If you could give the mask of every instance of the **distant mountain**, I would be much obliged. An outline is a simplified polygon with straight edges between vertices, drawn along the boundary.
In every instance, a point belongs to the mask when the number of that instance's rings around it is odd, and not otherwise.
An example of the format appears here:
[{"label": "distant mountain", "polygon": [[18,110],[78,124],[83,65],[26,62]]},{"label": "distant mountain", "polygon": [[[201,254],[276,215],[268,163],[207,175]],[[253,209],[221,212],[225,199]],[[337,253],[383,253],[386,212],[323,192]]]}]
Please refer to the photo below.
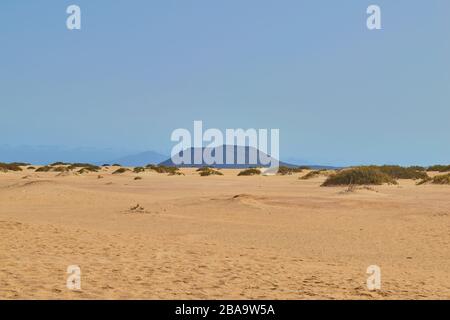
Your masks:
[{"label": "distant mountain", "polygon": [[[258,150],[252,147],[245,146],[241,146],[223,145],[222,148],[223,155],[222,160],[222,164],[216,164],[210,165],[211,167],[222,168],[238,168],[261,167],[269,167],[271,163],[267,164],[263,164],[260,159]],[[190,153],[192,162],[192,164],[185,164],[177,165],[173,162],[172,157],[160,163],[160,165],[183,167],[199,167],[208,166],[208,164],[204,162],[204,158],[201,164],[194,164],[194,153],[201,148],[190,148],[182,151],[178,154],[181,157],[185,152]],[[227,150],[231,152],[230,148],[234,150],[234,161],[232,161],[232,164],[227,164],[226,158]],[[252,152],[256,152],[257,156],[257,163],[250,163],[249,159]],[[244,163],[238,163],[237,158],[238,152],[245,155],[245,159]],[[207,148],[203,147],[201,149],[202,155],[205,150],[208,150],[214,157],[214,148]],[[280,161],[279,166],[297,167],[291,164]],[[264,153],[262,153],[265,158],[270,156]],[[276,160],[274,158],[270,157],[271,162]]]},{"label": "distant mountain", "polygon": [[[126,166],[143,166],[151,163],[156,164],[162,164],[174,167],[174,163],[166,156],[153,151],[144,152],[133,154],[130,150],[105,148],[71,148],[55,146],[18,146],[0,145],[0,162],[24,162],[44,165],[59,161],[66,162],[76,162],[91,163],[101,165],[105,163],[111,164],[116,163]],[[244,152],[246,160],[246,164],[216,165],[214,167],[229,168],[244,168],[256,166],[263,166],[258,159],[258,164],[248,164],[248,158],[250,147],[234,146],[235,155],[237,154],[238,148]],[[296,167],[302,164],[302,161],[289,161],[285,162],[281,161],[280,166]],[[335,167],[327,166],[310,165],[305,160],[306,165],[314,169],[332,169]],[[181,165],[185,167],[197,167],[206,166],[206,162],[199,165]],[[233,146],[223,146],[224,157],[223,162],[225,163],[226,148],[233,148]],[[193,160],[194,148],[185,151],[190,152]],[[123,155],[130,154],[127,156]]]},{"label": "distant mountain", "polygon": [[316,170],[325,169],[331,170],[336,169],[342,169],[343,167],[332,166],[328,165],[319,165],[311,164],[311,162],[307,160],[303,159],[301,159],[290,157],[292,158],[289,158],[283,159],[287,162],[293,165],[298,166],[306,166]]},{"label": "distant mountain", "polygon": [[114,159],[130,153],[130,150],[105,148],[75,148],[55,146],[30,146],[26,145],[18,146],[0,145],[0,162],[25,162],[40,165],[38,164],[44,165],[59,161],[66,162],[84,162],[95,163],[103,160],[104,159]]},{"label": "distant mountain", "polygon": [[119,158],[114,160],[109,161],[105,161],[102,163],[114,164],[116,163],[125,166],[135,167],[138,166],[144,166],[148,164],[157,164],[167,159],[167,156],[158,153],[153,151],[144,152]]}]

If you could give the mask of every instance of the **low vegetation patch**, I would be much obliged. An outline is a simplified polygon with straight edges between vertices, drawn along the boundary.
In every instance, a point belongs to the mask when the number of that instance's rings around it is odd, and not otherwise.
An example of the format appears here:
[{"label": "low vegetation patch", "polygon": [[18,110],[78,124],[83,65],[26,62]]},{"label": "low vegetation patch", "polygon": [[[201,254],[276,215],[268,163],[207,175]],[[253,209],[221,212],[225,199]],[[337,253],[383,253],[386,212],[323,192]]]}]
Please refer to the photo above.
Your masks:
[{"label": "low vegetation patch", "polygon": [[403,167],[395,165],[385,165],[381,166],[368,166],[364,168],[374,169],[378,170],[388,175],[394,179],[411,179],[415,180],[420,179],[424,179],[428,177],[427,173],[423,170],[417,168],[419,167]]},{"label": "low vegetation patch", "polygon": [[82,168],[86,169],[87,171],[96,172],[100,170],[101,168],[98,166],[87,163],[74,163],[69,166],[68,169],[71,170]]},{"label": "low vegetation patch", "polygon": [[450,172],[450,165],[435,165],[427,168],[427,171],[444,172]]},{"label": "low vegetation patch", "polygon": [[78,170],[77,173],[80,174],[84,174],[92,172],[93,171],[86,169],[88,168],[82,168]]},{"label": "low vegetation patch", "polygon": [[421,185],[429,183],[431,184],[444,185],[450,185],[450,173],[448,174],[440,175],[433,177],[434,178],[429,177],[417,183],[417,185]]},{"label": "low vegetation patch", "polygon": [[55,162],[49,165],[50,166],[60,166],[67,165],[71,165],[70,163],[60,162]]},{"label": "low vegetation patch", "polygon": [[147,168],[154,171],[158,173],[166,173],[170,175],[182,175],[178,167],[167,166],[163,165],[156,165],[151,164],[146,166],[146,168]]},{"label": "low vegetation patch", "polygon": [[250,176],[259,175],[261,174],[261,170],[254,168],[250,168],[245,170],[244,170],[239,173],[238,176]]},{"label": "low vegetation patch", "polygon": [[411,166],[407,168],[418,171],[427,171],[427,168],[420,166]]},{"label": "low vegetation patch", "polygon": [[145,168],[143,167],[135,167],[133,170],[133,172],[137,173],[144,172],[145,170]]},{"label": "low vegetation patch", "polygon": [[22,171],[22,170],[21,166],[16,163],[0,163],[0,171],[4,172],[13,171]]},{"label": "low vegetation patch", "polygon": [[329,176],[322,186],[363,185],[381,185],[386,183],[389,184],[397,184],[396,180],[387,174],[383,172],[378,169],[370,167],[359,167],[340,171],[336,174]]},{"label": "low vegetation patch", "polygon": [[278,170],[277,174],[282,175],[291,175],[295,173],[300,173],[304,170],[300,167],[294,167],[280,166],[278,169]]},{"label": "low vegetation patch", "polygon": [[58,166],[56,167],[52,167],[52,170],[50,171],[59,172],[67,172],[69,171],[68,167],[64,166]]},{"label": "low vegetation patch", "polygon": [[306,180],[317,177],[325,173],[327,171],[324,169],[320,170],[314,170],[299,178],[302,180]]},{"label": "low vegetation patch", "polygon": [[128,168],[120,168],[116,170],[111,174],[121,174],[131,170],[127,169]]},{"label": "low vegetation patch", "polygon": [[208,167],[203,167],[198,169],[197,168],[197,172],[199,172],[200,176],[205,176],[218,175],[222,176],[224,174],[216,169]]},{"label": "low vegetation patch", "polygon": [[53,167],[49,166],[42,166],[44,167],[40,167],[35,170],[35,172],[51,172],[53,169]]}]

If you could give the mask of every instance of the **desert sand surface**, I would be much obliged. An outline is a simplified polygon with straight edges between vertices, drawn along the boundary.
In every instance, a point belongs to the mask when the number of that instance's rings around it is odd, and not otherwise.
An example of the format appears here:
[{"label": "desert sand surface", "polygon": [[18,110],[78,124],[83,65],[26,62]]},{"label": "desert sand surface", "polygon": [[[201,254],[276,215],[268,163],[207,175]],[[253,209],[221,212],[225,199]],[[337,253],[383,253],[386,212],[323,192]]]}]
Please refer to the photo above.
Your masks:
[{"label": "desert sand surface", "polygon": [[[237,177],[238,170],[221,170],[225,176],[200,177],[194,169],[182,169],[186,176],[169,176],[153,172],[112,174],[113,168],[103,168],[101,172],[80,175],[36,172],[25,169],[21,172],[0,173],[0,299],[434,299],[450,299],[450,187],[433,185],[416,186],[413,180],[401,180],[398,186],[378,186],[346,192],[344,187],[319,187],[324,177],[300,180],[301,175]],[[374,291],[368,291],[366,270],[371,264],[381,267],[382,289]],[[78,265],[82,270],[80,291],[67,290],[66,285],[68,265]]]}]

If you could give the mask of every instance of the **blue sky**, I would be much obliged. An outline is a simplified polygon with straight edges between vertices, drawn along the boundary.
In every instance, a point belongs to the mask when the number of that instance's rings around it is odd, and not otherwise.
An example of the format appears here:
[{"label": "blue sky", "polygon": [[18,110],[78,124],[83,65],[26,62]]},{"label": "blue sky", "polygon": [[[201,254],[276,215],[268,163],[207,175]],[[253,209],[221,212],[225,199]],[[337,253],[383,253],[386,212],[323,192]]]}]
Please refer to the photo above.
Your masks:
[{"label": "blue sky", "polygon": [[[281,158],[302,160],[309,163],[336,165],[382,163],[417,164],[450,163],[450,2],[446,0],[411,0],[383,1],[348,0],[342,1],[302,0],[189,0],[115,1],[99,0],[43,1],[1,0],[0,5],[0,127],[1,145],[20,146],[59,146],[73,148],[105,148],[130,152],[154,150],[168,154],[174,143],[170,141],[170,133],[177,128],[192,128],[194,120],[203,120],[205,128],[280,128]],[[382,31],[369,31],[366,27],[366,9],[369,4],[379,4],[382,10]],[[71,4],[80,5],[82,12],[82,31],[69,31],[66,27],[66,7]]]}]

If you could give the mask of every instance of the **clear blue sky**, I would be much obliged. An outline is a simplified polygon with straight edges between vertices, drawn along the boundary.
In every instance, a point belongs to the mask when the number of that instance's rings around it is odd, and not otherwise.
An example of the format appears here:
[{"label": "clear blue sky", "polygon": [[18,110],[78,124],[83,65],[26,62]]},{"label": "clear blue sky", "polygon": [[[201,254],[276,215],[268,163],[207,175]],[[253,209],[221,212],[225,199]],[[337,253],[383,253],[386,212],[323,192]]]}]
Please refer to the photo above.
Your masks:
[{"label": "clear blue sky", "polygon": [[[170,135],[175,128],[192,128],[193,120],[202,120],[207,128],[280,128],[282,159],[303,159],[311,163],[343,165],[369,163],[429,164],[450,162],[450,0],[341,0],[270,0],[132,0],[124,1],[91,0],[51,1],[1,0],[0,5],[0,127],[1,145],[50,145],[70,147],[125,148],[136,151],[153,150],[169,153],[172,146]],[[383,31],[369,31],[366,27],[366,9],[369,4],[381,5]],[[66,6],[76,4],[82,8],[82,31],[66,30]]]}]

